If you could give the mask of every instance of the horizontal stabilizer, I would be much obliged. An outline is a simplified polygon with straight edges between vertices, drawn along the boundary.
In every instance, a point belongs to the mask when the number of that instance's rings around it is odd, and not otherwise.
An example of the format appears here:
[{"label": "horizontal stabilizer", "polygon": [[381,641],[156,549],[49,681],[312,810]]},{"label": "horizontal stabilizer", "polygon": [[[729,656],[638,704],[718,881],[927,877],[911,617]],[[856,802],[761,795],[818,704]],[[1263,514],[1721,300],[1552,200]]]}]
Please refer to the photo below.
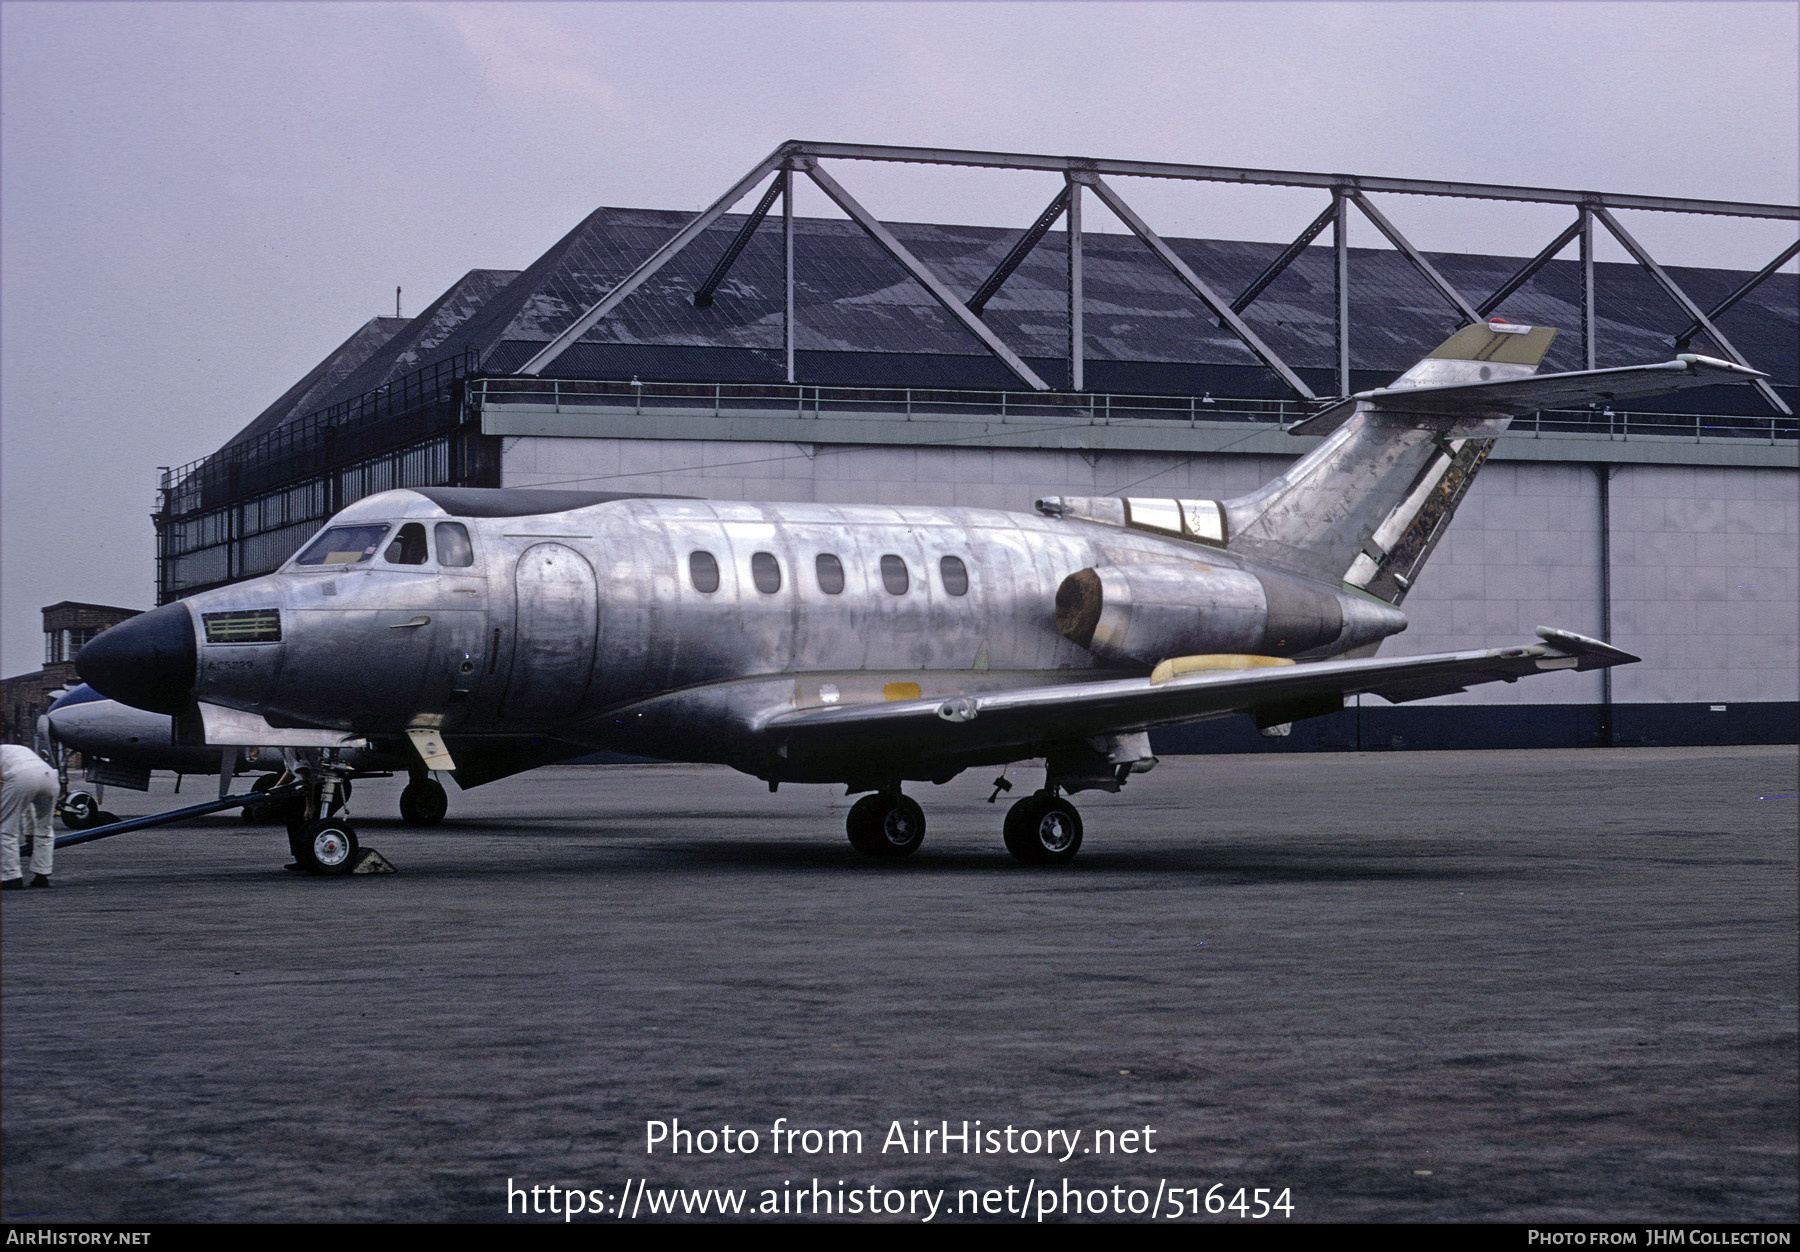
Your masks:
[{"label": "horizontal stabilizer", "polygon": [[1660,364],[1547,374],[1469,383],[1389,387],[1356,394],[1291,427],[1290,434],[1327,435],[1359,410],[1429,419],[1435,417],[1474,419],[1508,418],[1549,408],[1569,408],[1665,394],[1693,387],[1753,382],[1768,375],[1724,360],[1685,353],[1674,360]]}]

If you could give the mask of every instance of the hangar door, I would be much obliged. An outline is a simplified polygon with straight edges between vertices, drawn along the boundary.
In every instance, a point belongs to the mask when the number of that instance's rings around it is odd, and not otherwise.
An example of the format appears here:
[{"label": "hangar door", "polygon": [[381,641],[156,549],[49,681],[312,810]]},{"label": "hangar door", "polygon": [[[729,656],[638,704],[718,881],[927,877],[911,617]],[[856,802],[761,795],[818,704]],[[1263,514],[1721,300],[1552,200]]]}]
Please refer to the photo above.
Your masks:
[{"label": "hangar door", "polygon": [[501,707],[501,716],[515,720],[549,721],[573,715],[583,702],[592,674],[597,624],[597,582],[593,568],[581,554],[563,544],[541,543],[524,551],[515,568],[516,605],[512,659]]}]

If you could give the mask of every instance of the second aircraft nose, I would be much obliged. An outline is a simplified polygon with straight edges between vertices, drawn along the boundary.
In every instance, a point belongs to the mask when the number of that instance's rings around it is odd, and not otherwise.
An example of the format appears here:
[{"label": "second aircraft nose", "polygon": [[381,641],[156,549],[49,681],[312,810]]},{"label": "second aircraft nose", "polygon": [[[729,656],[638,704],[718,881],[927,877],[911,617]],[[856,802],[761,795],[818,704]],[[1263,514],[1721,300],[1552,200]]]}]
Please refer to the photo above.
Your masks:
[{"label": "second aircraft nose", "polygon": [[141,709],[172,715],[180,714],[190,702],[196,678],[197,650],[193,618],[186,604],[175,603],[153,609],[103,631],[81,649],[76,658],[76,669],[82,679],[102,695]]}]

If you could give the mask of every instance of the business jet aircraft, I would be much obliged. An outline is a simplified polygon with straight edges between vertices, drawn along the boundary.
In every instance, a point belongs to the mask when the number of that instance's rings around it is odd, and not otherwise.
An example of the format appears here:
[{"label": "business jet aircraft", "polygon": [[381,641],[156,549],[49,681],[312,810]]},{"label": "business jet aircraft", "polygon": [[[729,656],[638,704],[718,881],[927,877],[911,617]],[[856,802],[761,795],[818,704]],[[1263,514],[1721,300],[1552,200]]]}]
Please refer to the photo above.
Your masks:
[{"label": "business jet aircraft", "polygon": [[1278,478],[1237,500],[1048,498],[1030,515],[972,508],[731,502],[569,491],[421,488],[374,494],[341,511],[277,573],[166,605],[103,632],[78,655],[81,677],[113,699],[177,717],[192,743],[289,745],[303,757],[309,807],[294,850],[315,873],[347,872],[356,857],[355,830],[331,812],[353,745],[405,745],[467,787],[595,749],[731,766],[770,783],[837,783],[866,794],[847,816],[851,844],[870,857],[904,857],[919,847],[927,824],[904,782],[945,782],[967,768],[1044,758],[1045,786],[1009,809],[1004,843],[1022,863],[1066,863],[1082,843],[1082,821],[1065,794],[1118,788],[1153,765],[1148,730],[1244,712],[1265,729],[1335,710],[1359,692],[1401,702],[1564,669],[1589,670],[1637,660],[1604,642],[1545,627],[1533,643],[1423,656],[1376,658],[1378,644],[1408,625],[1400,605],[1497,437],[1521,413],[1765,377],[1754,370],[1693,354],[1652,366],[1536,375],[1555,331],[1494,321],[1468,325],[1390,386],[1343,399],[1293,429],[1326,437]]}]

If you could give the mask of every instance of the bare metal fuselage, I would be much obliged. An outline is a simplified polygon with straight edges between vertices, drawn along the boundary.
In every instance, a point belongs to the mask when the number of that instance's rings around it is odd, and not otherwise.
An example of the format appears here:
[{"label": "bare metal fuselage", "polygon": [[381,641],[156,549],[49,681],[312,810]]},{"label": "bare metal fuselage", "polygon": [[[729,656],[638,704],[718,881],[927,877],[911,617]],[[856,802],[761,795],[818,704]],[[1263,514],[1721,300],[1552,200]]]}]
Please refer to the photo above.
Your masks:
[{"label": "bare metal fuselage", "polygon": [[[398,490],[367,498],[338,514],[332,524],[456,520],[469,529],[476,562],[467,568],[391,564],[380,557],[346,566],[301,566],[185,601],[196,614],[277,608],[283,625],[280,642],[200,642],[197,683],[201,700],[264,714],[274,725],[326,727],[378,738],[429,727],[455,739],[547,735],[571,743],[672,759],[721,762],[773,780],[842,781],[877,773],[901,778],[944,776],[974,761],[937,760],[926,743],[908,758],[868,763],[788,759],[759,726],[773,711],[956,696],[1148,672],[1149,665],[1111,665],[1057,630],[1058,587],[1076,570],[1177,562],[1199,571],[1239,571],[1243,560],[1225,550],[1125,528],[982,509],[627,498],[559,512],[489,518],[448,511],[419,493]],[[1399,615],[1380,605],[1383,624],[1376,635],[1351,630],[1306,655],[1325,657],[1399,628]],[[710,553],[719,571],[716,591],[698,587],[690,565],[694,553]],[[823,556],[842,569],[842,591],[828,592],[818,566]],[[966,570],[966,590],[945,574],[946,557]],[[1356,616],[1356,599],[1322,587],[1317,593],[1345,601]]]}]

